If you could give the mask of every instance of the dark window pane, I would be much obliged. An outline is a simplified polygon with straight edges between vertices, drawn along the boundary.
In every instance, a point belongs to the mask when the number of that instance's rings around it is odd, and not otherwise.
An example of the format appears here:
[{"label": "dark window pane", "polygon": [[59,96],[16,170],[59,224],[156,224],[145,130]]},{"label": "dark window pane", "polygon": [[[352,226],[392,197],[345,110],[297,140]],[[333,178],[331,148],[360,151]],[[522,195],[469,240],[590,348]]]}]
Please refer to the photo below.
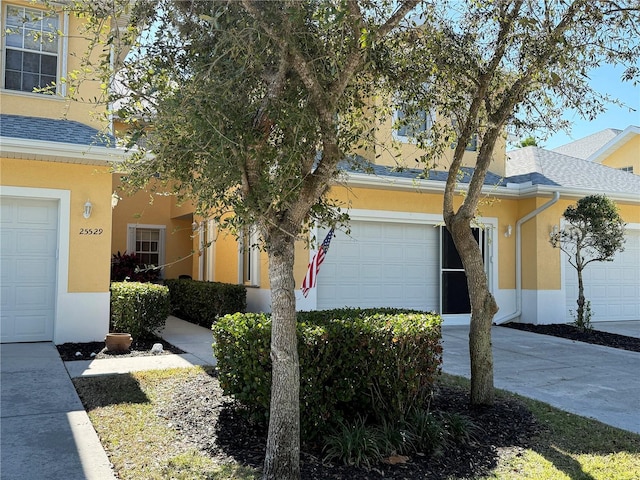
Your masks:
[{"label": "dark window pane", "polygon": [[35,88],[39,87],[39,75],[31,73],[23,73],[21,91],[32,92]]},{"label": "dark window pane", "polygon": [[442,301],[442,314],[467,314],[471,311],[465,272],[457,271],[455,272],[442,272],[442,290],[443,294]]},{"label": "dark window pane", "polygon": [[56,76],[57,66],[57,57],[45,55],[43,55],[41,61],[41,73],[44,75]]},{"label": "dark window pane", "polygon": [[442,268],[447,269],[463,269],[462,263],[457,251],[450,233],[446,227],[442,227]]},{"label": "dark window pane", "polygon": [[21,90],[21,72],[7,71],[5,73],[5,88],[12,90]]},{"label": "dark window pane", "polygon": [[52,85],[56,81],[56,77],[54,76],[50,76],[42,75],[40,81],[41,88],[42,87],[51,87],[48,91],[47,93],[53,93],[55,90]]},{"label": "dark window pane", "polygon": [[41,55],[34,53],[30,53],[24,52],[23,59],[23,71],[25,72],[40,73],[40,59]]},{"label": "dark window pane", "polygon": [[7,48],[6,53],[6,69],[11,70],[22,71],[22,57],[23,55],[21,51],[12,50]]}]

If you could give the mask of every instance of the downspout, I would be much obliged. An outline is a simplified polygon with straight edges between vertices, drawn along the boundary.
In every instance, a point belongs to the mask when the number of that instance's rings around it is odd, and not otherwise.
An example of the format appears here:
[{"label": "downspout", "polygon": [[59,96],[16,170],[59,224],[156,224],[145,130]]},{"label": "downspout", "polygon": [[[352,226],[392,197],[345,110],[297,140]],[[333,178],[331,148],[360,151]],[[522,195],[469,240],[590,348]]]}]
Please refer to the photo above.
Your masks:
[{"label": "downspout", "polygon": [[516,222],[516,240],[516,310],[512,313],[498,320],[494,321],[495,325],[503,324],[520,316],[522,312],[522,256],[521,245],[522,241],[521,236],[521,228],[523,224],[536,216],[556,203],[560,199],[560,194],[557,190],[553,195],[553,198],[549,201],[523,217]]}]

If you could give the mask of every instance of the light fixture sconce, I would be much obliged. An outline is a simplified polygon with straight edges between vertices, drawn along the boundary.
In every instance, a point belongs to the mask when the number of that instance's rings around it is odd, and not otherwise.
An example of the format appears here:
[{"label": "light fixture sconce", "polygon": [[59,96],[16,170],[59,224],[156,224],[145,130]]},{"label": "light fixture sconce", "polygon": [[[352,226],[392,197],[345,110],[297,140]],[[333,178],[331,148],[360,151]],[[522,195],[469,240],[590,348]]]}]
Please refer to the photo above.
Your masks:
[{"label": "light fixture sconce", "polygon": [[549,234],[551,238],[555,237],[559,232],[559,228],[558,225],[553,225],[552,230],[551,228],[550,234]]},{"label": "light fixture sconce", "polygon": [[199,225],[195,220],[192,224],[192,231],[194,232],[198,230],[199,229]]},{"label": "light fixture sconce", "polygon": [[92,211],[93,206],[91,202],[88,199],[87,201],[84,205],[83,217],[86,219],[90,218]]},{"label": "light fixture sconce", "polygon": [[512,227],[511,225],[507,225],[507,228],[506,226],[504,236],[508,238],[512,235]]},{"label": "light fixture sconce", "polygon": [[120,199],[121,201],[121,196],[120,198],[115,190],[111,196],[111,207],[112,209],[116,207],[119,201]]}]

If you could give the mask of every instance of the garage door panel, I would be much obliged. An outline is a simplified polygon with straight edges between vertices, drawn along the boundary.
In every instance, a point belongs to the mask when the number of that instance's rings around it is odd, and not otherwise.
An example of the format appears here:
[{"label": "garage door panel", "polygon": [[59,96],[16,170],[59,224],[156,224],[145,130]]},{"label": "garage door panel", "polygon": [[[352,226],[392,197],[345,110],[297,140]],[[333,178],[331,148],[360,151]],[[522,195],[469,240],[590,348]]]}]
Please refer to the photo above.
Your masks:
[{"label": "garage door panel", "polygon": [[[381,307],[432,308],[437,302],[439,291],[437,287],[438,245],[438,230],[426,225],[378,222],[372,221],[353,221],[351,225],[351,238],[337,231],[318,277],[318,308],[361,307]],[[319,238],[325,233],[320,231]],[[325,270],[325,265],[332,267]]]},{"label": "garage door panel", "polygon": [[[627,230],[626,235],[625,251],[617,253],[612,262],[593,262],[587,265],[583,273],[586,299],[591,302],[592,321],[640,320],[640,230]],[[567,312],[571,311],[575,312],[577,307],[576,302],[578,294],[577,274],[574,268],[569,264],[565,254],[565,281],[566,303]]]},{"label": "garage door panel", "polygon": [[0,333],[2,342],[37,341],[52,340],[55,311],[55,300],[57,269],[57,227],[58,205],[57,201],[9,197],[1,197],[0,201],[2,212],[2,234],[0,246],[0,260],[2,264],[2,304]]}]

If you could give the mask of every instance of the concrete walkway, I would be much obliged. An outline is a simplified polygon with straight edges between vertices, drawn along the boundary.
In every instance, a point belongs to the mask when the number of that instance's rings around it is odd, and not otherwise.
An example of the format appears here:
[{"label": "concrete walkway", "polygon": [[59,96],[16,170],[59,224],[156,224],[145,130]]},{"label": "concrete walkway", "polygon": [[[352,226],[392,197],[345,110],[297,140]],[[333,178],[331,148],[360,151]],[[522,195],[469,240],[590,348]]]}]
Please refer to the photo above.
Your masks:
[{"label": "concrete walkway", "polygon": [[[571,341],[559,338],[495,326],[491,329],[494,358],[494,382],[496,387],[548,403],[565,411],[593,418],[610,425],[640,434],[640,353]],[[470,366],[468,344],[469,327],[443,327],[443,372],[470,377]],[[608,323],[603,329],[599,323],[594,327],[615,333],[622,332],[627,335],[640,336],[640,321]]]}]

